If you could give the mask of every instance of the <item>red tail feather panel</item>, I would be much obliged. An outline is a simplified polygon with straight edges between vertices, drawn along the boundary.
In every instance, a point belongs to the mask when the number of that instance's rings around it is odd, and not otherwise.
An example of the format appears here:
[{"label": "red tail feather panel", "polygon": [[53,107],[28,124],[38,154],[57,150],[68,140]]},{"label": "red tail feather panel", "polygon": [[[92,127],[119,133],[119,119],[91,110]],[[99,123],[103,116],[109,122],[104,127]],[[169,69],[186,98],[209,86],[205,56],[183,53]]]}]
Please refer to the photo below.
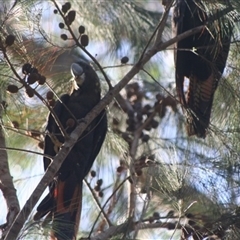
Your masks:
[{"label": "red tail feather panel", "polygon": [[82,196],[82,183],[76,185],[74,189],[73,196],[69,199],[65,199],[65,192],[67,191],[65,182],[60,180],[56,185],[54,192],[54,196],[55,208],[53,216],[53,225],[51,235],[51,239],[63,240],[70,239],[74,239],[77,235],[78,227],[80,219],[81,212]]},{"label": "red tail feather panel", "polygon": [[195,76],[191,75],[190,80],[187,96],[188,115],[187,122],[187,132],[189,136],[194,135],[201,137],[205,137],[207,128],[209,124],[214,94],[217,86],[217,82],[214,74],[211,74],[208,79],[204,81],[198,80]]},{"label": "red tail feather panel", "polygon": [[[201,32],[186,38],[176,43],[175,47],[176,85],[178,95],[181,103],[187,111],[187,125],[188,135],[196,135],[203,138],[206,136],[206,132],[210,122],[211,110],[215,91],[219,80],[224,70],[229,50],[232,31],[232,26],[229,22],[215,18],[208,20],[207,12],[203,3],[207,4],[207,1],[193,0],[177,0],[174,12],[174,29],[175,35],[178,35],[196,27],[201,26],[206,26]],[[183,86],[185,77],[189,78],[189,86],[187,94],[187,97],[185,97]],[[216,11],[215,7],[213,11]]]}]

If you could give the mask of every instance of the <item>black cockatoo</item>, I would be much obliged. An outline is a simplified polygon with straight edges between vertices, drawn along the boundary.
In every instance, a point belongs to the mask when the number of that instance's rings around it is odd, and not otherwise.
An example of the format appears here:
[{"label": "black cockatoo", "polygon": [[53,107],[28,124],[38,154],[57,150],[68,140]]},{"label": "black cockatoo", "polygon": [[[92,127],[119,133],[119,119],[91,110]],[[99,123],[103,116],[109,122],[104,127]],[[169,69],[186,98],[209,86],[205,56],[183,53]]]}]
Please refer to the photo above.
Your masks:
[{"label": "black cockatoo", "polygon": [[[189,136],[193,135],[197,135],[198,137],[205,138],[207,129],[209,125],[214,94],[225,67],[230,45],[232,30],[232,26],[223,16],[218,19],[208,15],[204,4],[199,0],[177,0],[174,12],[174,16],[173,20],[175,35],[178,35],[196,27],[205,25],[205,28],[200,32],[184,39],[176,43],[175,55],[176,79],[176,87],[181,104],[187,109],[187,131]],[[189,80],[189,85],[186,97],[184,93],[184,79],[186,76]],[[218,15],[217,10],[214,15]]]},{"label": "black cockatoo", "polygon": [[[51,235],[51,239],[64,240],[69,240],[76,239],[80,219],[82,196],[82,181],[89,171],[102,146],[107,130],[107,123],[106,112],[102,111],[94,120],[80,137],[64,161],[53,181],[49,187],[50,191],[37,208],[37,212],[34,218],[36,220],[47,214],[53,222]],[[89,64],[82,60],[71,65],[71,69],[74,79],[74,86],[70,95],[68,94],[61,96],[61,101],[58,101],[53,109],[67,133],[70,134],[76,127],[76,120],[82,120],[100,100],[101,94],[100,82],[96,73]],[[55,156],[58,151],[60,144],[64,143],[64,139],[51,113],[48,118],[47,129],[47,134],[45,140],[44,154],[51,156]],[[44,156],[44,168],[46,170],[50,163],[49,159]]]}]

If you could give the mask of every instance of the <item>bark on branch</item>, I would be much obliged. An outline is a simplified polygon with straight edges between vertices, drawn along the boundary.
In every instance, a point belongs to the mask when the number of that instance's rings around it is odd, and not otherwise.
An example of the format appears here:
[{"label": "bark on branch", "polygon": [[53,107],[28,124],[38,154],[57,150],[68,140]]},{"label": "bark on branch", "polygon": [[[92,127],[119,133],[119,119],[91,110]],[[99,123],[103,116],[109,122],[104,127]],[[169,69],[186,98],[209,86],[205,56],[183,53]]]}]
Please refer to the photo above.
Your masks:
[{"label": "bark on branch", "polygon": [[[2,230],[2,237],[4,237],[9,229],[20,210],[20,208],[18,200],[16,193],[16,189],[14,188],[13,179],[10,173],[8,161],[8,157],[6,149],[5,138],[3,131],[2,126],[0,126],[0,188],[3,194],[4,199],[5,199],[8,211],[6,218],[6,223],[0,225],[0,229]],[[0,115],[1,117],[1,112],[2,110],[0,108]]]}]

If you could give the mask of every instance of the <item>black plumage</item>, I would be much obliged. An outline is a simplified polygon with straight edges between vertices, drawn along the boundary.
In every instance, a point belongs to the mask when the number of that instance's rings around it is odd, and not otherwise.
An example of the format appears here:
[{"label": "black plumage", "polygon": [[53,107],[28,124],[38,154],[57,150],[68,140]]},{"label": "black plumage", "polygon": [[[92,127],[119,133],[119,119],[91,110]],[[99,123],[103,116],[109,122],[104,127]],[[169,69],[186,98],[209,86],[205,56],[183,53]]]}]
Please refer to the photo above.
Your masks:
[{"label": "black plumage", "polygon": [[[107,123],[106,112],[102,111],[93,121],[83,133],[66,158],[50,186],[50,192],[40,204],[37,209],[37,213],[34,220],[41,218],[48,213],[53,220],[53,226],[51,235],[52,239],[64,240],[69,239],[76,239],[77,232],[80,218],[82,197],[82,181],[89,171],[102,146],[107,130]],[[82,120],[100,100],[101,91],[99,78],[96,73],[89,64],[83,61],[72,64],[71,69],[74,79],[74,85],[73,90],[70,95],[66,94],[62,96],[53,109],[67,133],[70,134],[75,128],[77,124],[75,120]],[[55,156],[58,151],[59,147],[65,140],[60,131],[51,113],[48,118],[47,129],[48,134],[45,139],[45,145],[44,154],[52,156]],[[44,168],[46,170],[50,163],[49,159],[44,156]]]},{"label": "black plumage", "polygon": [[[177,0],[174,12],[174,25],[175,35],[178,35],[196,27],[201,26],[205,26],[201,32],[186,38],[176,43],[175,58],[176,74],[176,87],[181,104],[187,109],[187,131],[189,136],[196,135],[204,139],[210,122],[210,118],[214,94],[225,67],[230,45],[232,30],[232,26],[222,15],[221,19],[217,17],[217,10],[215,20],[213,14],[210,18],[207,13],[205,5],[199,0]],[[185,97],[184,88],[184,79],[186,76],[189,80],[189,85],[187,93]]]}]

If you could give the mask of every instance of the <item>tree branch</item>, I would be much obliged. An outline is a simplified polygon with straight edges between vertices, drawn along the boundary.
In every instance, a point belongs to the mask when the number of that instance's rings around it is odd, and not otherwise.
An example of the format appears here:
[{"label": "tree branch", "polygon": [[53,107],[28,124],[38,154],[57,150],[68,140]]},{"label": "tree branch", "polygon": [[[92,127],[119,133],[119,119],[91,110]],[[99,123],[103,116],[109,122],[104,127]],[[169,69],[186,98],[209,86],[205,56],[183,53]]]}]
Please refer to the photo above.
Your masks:
[{"label": "tree branch", "polygon": [[[0,178],[0,188],[3,194],[4,199],[5,199],[8,210],[8,211],[5,224],[0,225],[0,229],[2,229],[2,236],[5,236],[6,233],[9,229],[20,210],[20,207],[16,193],[16,188],[15,190],[12,178],[13,179],[10,173],[8,161],[8,157],[6,149],[5,139],[2,126],[0,126]],[[0,108],[0,116],[1,118],[2,107],[1,105]]]},{"label": "tree branch", "polygon": [[172,228],[173,226],[177,229],[182,229],[183,226],[182,225],[177,223],[165,222],[163,223],[159,221],[160,222],[152,223],[138,223],[140,222],[131,223],[129,220],[128,222],[121,224],[117,226],[113,226],[109,228],[105,231],[93,237],[89,238],[81,238],[81,240],[102,240],[109,239],[114,236],[121,234],[125,234],[125,232],[130,232],[135,230],[136,229],[141,230],[146,229],[165,228],[169,229],[170,225]]}]

